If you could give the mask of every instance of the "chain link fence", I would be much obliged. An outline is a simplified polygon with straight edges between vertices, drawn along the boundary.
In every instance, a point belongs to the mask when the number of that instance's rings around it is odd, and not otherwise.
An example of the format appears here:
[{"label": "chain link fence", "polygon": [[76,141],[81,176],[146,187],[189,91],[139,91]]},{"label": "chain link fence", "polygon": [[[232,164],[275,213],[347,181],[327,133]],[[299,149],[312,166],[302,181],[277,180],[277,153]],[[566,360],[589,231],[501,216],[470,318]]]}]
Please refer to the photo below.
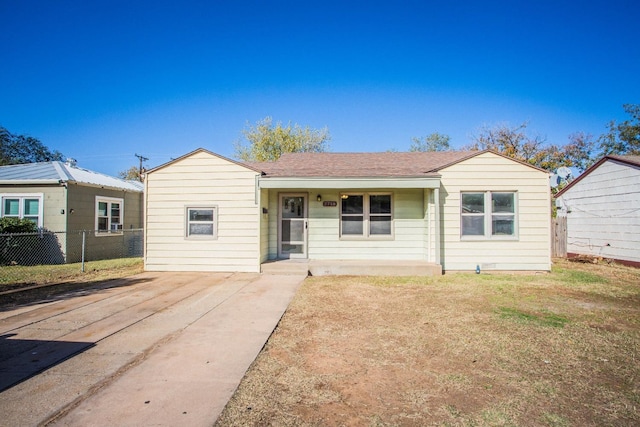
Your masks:
[{"label": "chain link fence", "polygon": [[143,229],[128,229],[115,232],[99,232],[92,230],[57,232],[43,230],[33,233],[0,234],[0,284],[7,283],[12,283],[13,278],[23,278],[28,271],[35,266],[49,266],[78,263],[78,269],[84,271],[85,263],[92,261],[139,257],[143,257]]}]

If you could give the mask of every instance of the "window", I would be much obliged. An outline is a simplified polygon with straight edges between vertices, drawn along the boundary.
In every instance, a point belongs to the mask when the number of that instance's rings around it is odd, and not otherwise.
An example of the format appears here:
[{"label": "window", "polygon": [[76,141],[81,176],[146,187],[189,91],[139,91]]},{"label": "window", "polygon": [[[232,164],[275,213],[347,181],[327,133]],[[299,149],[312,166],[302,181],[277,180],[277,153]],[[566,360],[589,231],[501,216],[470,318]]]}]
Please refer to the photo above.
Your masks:
[{"label": "window", "polygon": [[0,196],[2,203],[0,207],[1,217],[12,217],[31,220],[39,227],[43,227],[43,208],[42,204],[43,194],[4,194]]},{"label": "window", "polygon": [[461,194],[461,235],[463,238],[502,239],[510,239],[517,238],[516,209],[516,192],[466,192]]},{"label": "window", "polygon": [[385,237],[392,236],[392,202],[390,194],[341,194],[341,237]]},{"label": "window", "polygon": [[95,225],[96,233],[106,235],[116,233],[118,234],[122,232],[123,215],[124,200],[117,198],[111,198],[96,196],[96,221]]},{"label": "window", "polygon": [[205,238],[213,239],[217,238],[217,207],[186,207],[186,214],[187,221],[186,228],[186,238]]}]

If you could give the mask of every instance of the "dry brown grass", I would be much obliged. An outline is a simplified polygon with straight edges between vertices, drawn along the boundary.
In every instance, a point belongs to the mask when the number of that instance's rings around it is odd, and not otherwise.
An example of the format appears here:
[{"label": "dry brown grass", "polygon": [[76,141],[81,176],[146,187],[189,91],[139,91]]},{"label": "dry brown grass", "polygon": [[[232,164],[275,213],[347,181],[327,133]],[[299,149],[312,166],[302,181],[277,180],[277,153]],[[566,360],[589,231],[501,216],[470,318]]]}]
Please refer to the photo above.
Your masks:
[{"label": "dry brown grass", "polygon": [[0,266],[0,292],[41,285],[56,284],[74,282],[91,282],[126,277],[143,272],[143,258],[120,258],[118,259],[91,261],[85,262],[85,271],[82,272],[81,263],[75,263],[55,265],[21,266]]},{"label": "dry brown grass", "polygon": [[512,425],[567,426],[640,425],[640,270],[616,266],[575,264],[558,260],[551,274],[453,274],[432,278],[323,277],[306,279],[279,325],[218,421],[219,426],[275,425],[280,426],[344,425],[348,426],[405,425],[507,426]]}]

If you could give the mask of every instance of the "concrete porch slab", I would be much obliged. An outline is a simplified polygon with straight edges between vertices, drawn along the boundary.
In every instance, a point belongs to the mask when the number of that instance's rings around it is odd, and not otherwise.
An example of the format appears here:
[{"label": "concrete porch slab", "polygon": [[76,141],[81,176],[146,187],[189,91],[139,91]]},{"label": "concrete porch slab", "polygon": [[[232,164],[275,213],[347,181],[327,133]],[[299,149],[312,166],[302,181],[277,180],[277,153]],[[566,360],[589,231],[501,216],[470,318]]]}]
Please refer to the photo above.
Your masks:
[{"label": "concrete porch slab", "polygon": [[308,273],[313,276],[340,275],[406,276],[435,276],[442,275],[442,269],[441,265],[420,261],[374,260],[274,260],[261,264],[262,272],[266,274],[299,274]]},{"label": "concrete porch slab", "polygon": [[270,260],[261,264],[261,272],[265,274],[290,275],[308,275],[309,269],[309,259],[285,259],[283,260]]},{"label": "concrete porch slab", "polygon": [[312,276],[337,275],[362,275],[385,276],[433,276],[442,275],[442,268],[440,265],[419,261],[374,260],[309,260],[309,271]]}]

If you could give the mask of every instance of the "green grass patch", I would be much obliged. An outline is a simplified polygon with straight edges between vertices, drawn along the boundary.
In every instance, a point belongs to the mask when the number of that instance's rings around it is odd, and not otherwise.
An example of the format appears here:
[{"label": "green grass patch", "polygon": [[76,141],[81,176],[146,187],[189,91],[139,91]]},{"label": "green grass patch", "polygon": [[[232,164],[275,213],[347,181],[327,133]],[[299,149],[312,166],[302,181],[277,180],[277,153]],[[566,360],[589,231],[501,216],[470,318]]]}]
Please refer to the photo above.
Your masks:
[{"label": "green grass patch", "polygon": [[524,312],[517,309],[506,307],[500,307],[496,310],[500,317],[500,318],[512,320],[522,323],[529,323],[541,326],[556,327],[561,328],[570,321],[566,318],[557,314],[546,311],[539,314],[533,314]]},{"label": "green grass patch", "polygon": [[559,281],[568,284],[588,284],[609,283],[608,279],[600,275],[586,271],[562,268],[553,268],[554,277]]}]

